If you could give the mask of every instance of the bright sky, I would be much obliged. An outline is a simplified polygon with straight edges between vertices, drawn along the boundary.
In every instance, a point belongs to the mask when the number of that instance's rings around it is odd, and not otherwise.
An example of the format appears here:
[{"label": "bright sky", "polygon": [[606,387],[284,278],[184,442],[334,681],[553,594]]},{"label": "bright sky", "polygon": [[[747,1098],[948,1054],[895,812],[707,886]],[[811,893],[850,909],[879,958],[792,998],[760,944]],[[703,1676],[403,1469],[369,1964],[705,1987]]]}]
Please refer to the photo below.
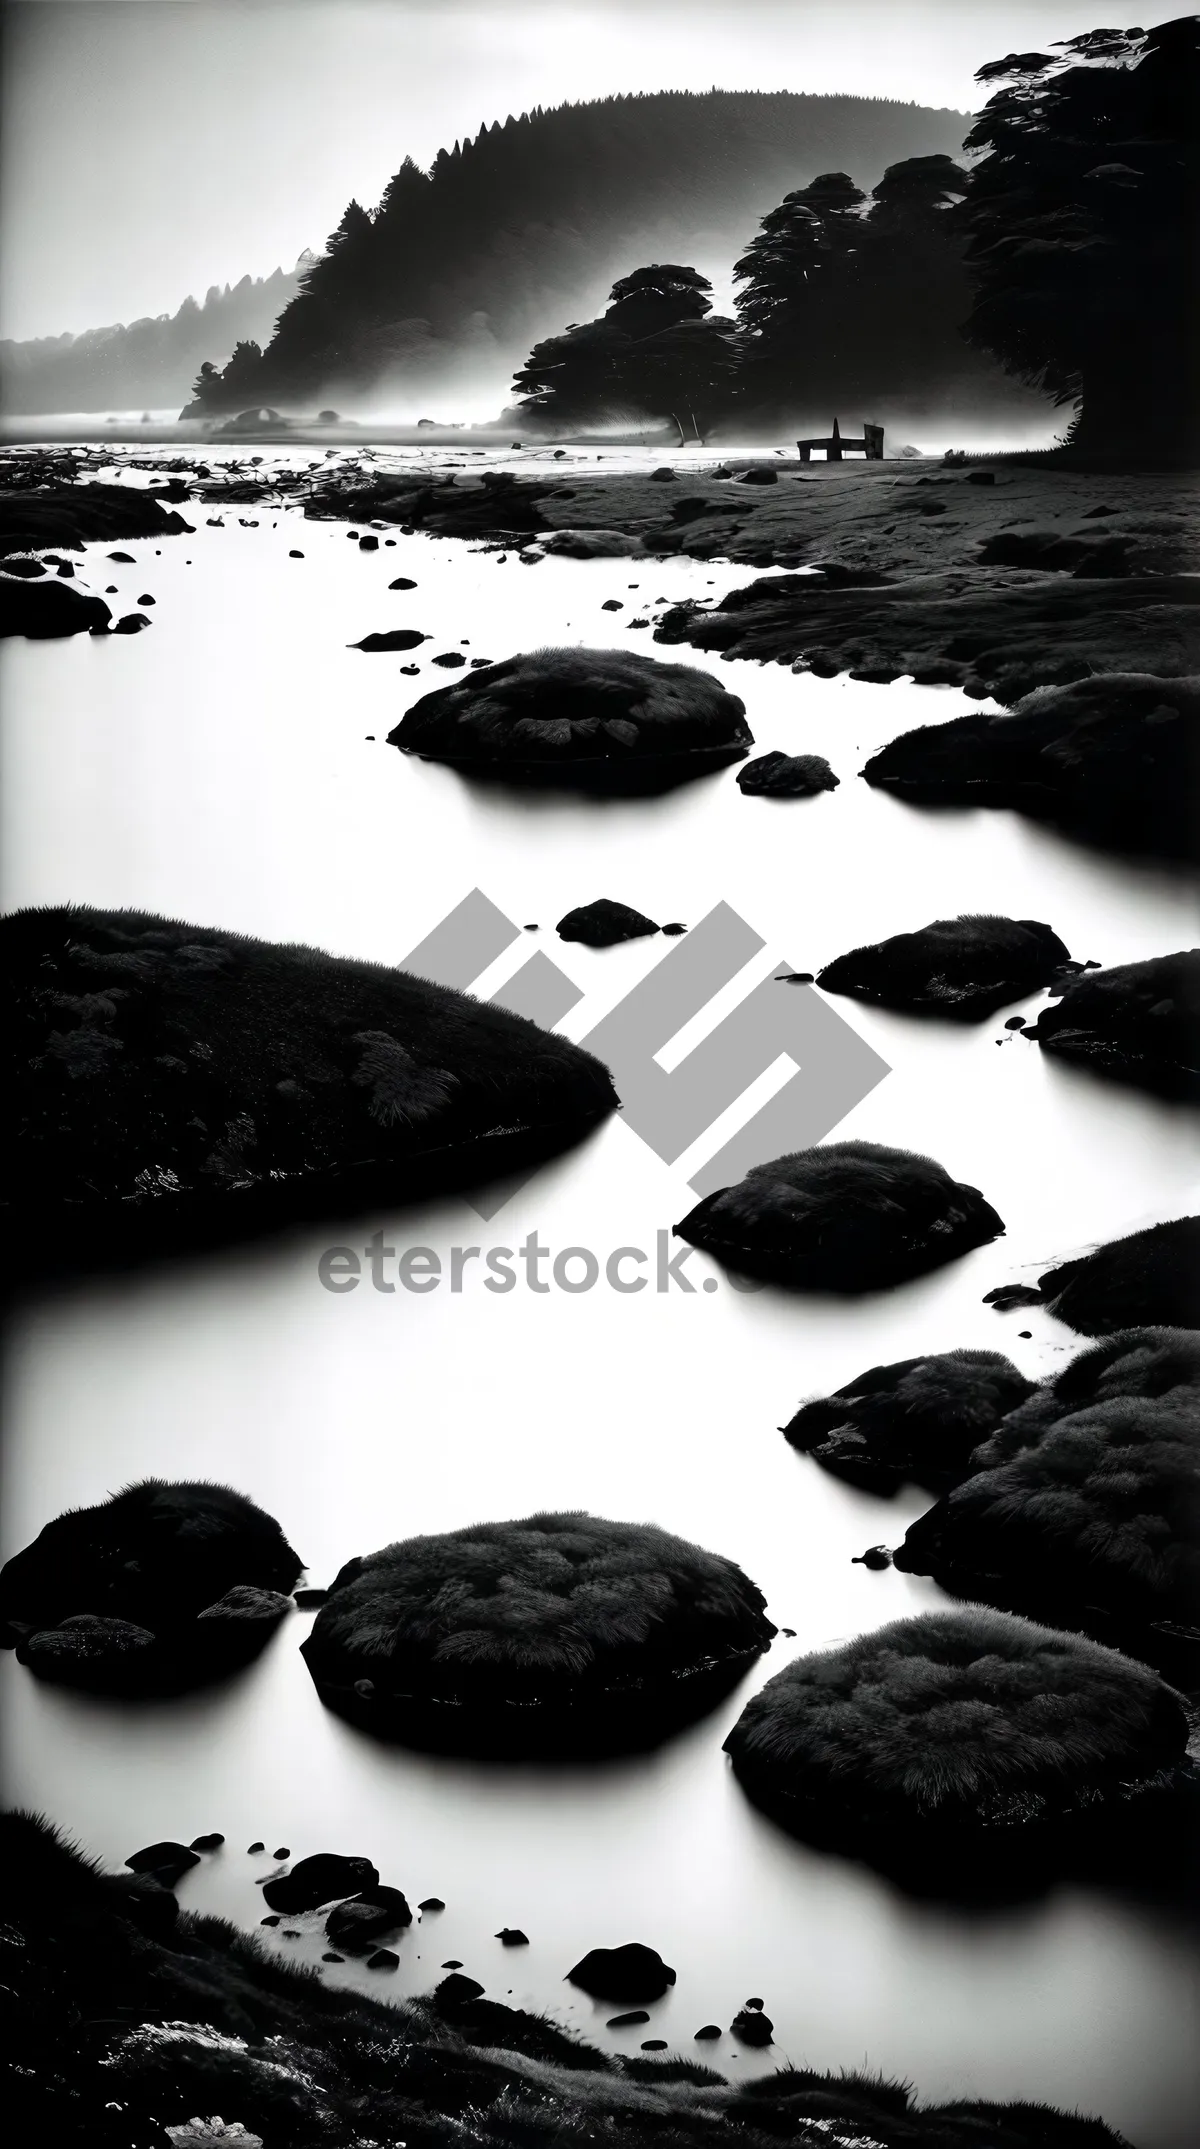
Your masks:
[{"label": "bright sky", "polygon": [[320,246],[353,195],[372,206],[406,153],[426,165],[437,149],[511,112],[638,89],[721,87],[855,92],[968,110],[977,102],[973,71],[985,61],[1105,24],[1101,0],[626,0],[224,0],[9,0],[3,11],[4,56],[0,142],[0,335],[25,338],[173,310],[185,294],[292,263],[304,245]]}]

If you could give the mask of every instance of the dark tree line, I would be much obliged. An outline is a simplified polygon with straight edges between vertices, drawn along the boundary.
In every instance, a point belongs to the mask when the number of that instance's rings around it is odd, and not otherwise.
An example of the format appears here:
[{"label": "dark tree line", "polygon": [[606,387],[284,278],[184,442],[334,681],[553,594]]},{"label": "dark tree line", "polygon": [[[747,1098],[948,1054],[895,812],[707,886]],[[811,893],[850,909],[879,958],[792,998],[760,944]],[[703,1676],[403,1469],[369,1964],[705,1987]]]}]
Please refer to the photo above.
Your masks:
[{"label": "dark tree line", "polygon": [[[619,273],[636,234],[668,254],[706,229],[731,248],[798,170],[810,173],[837,159],[876,169],[923,146],[959,148],[963,116],[885,100],[715,90],[616,97],[509,118],[438,154],[426,174],[406,159],[373,211],[353,202],[278,322],[253,399],[275,404],[370,388],[391,370],[430,368],[473,337],[490,338],[492,357],[527,349],[542,322],[564,317],[587,294]],[[211,407],[229,407],[209,385]]]}]

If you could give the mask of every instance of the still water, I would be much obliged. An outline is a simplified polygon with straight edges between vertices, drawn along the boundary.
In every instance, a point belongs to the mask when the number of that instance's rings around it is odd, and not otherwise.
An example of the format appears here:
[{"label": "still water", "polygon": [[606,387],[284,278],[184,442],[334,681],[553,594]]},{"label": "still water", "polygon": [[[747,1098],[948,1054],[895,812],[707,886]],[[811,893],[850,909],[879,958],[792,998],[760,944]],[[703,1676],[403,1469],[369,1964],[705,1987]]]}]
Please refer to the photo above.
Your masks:
[{"label": "still water", "polygon": [[[897,1541],[926,1498],[881,1501],[843,1487],[788,1449],[776,1430],[801,1398],[919,1349],[1000,1346],[1032,1375],[1062,1364],[1078,1342],[1037,1308],[998,1318],[981,1295],[1094,1241],[1189,1207],[1200,1160],[1188,1115],[1052,1065],[995,1019],[968,1031],[834,1003],[891,1069],[836,1132],[925,1150],[989,1195],[1008,1236],[934,1277],[857,1306],[738,1291],[699,1253],[660,1290],[656,1241],[693,1203],[688,1179],[793,1070],[780,1064],[670,1167],[617,1118],[483,1218],[461,1197],[137,1276],[28,1294],[10,1323],[2,1490],[5,1557],[56,1514],[148,1473],[227,1479],[276,1514],[320,1584],[349,1556],[400,1536],[553,1507],[655,1521],[737,1559],[764,1589],[775,1623],[792,1628],[722,1710],[652,1756],[587,1771],[485,1767],[385,1749],[321,1710],[296,1647],[312,1616],[296,1612],[255,1667],[219,1691],[165,1706],[120,1708],[40,1687],[4,1655],[7,1798],[41,1809],[110,1861],[154,1839],[222,1830],[228,1844],[181,1883],[181,1901],[254,1925],[262,1911],[249,1844],[369,1854],[389,1883],[448,1904],[406,1934],[389,1991],[425,1990],[455,1957],[495,1996],[544,2007],[615,2049],[651,2034],[679,2044],[760,1994],[777,2027],[774,2052],[709,2047],[733,2075],[777,2064],[882,2068],[931,2096],[1023,2097],[1100,2112],[1143,2149],[1185,2149],[1200,2088],[1192,2047],[1200,1984],[1194,1946],[1159,1910],[1078,1887],[994,1916],[913,1903],[861,1866],[794,1845],[745,1803],[719,1748],[748,1693],[788,1658],[942,1600],[932,1583],[851,1564],[867,1544]],[[669,1070],[762,978],[942,915],[989,910],[1048,920],[1078,957],[1116,963],[1192,944],[1196,914],[1179,882],[1096,856],[1001,812],[914,813],[857,781],[866,756],[894,733],[967,707],[952,691],[820,680],[660,647],[627,623],[687,594],[710,599],[751,573],[706,562],[517,562],[416,535],[363,555],[344,531],[263,501],[176,540],[131,543],[132,567],[91,548],[81,575],[122,613],[153,594],[152,630],[128,639],[6,644],[1,652],[4,906],[71,901],[142,909],[396,962],[476,885],[517,924],[535,923],[476,983],[488,996],[542,948],[583,992],[561,1027],[580,1039],[671,947],[655,939],[600,953],[557,941],[554,920],[600,894],[693,926],[723,900],[757,930],[764,948],[659,1057]],[[486,791],[382,743],[409,701],[447,677],[427,660],[443,649],[496,658],[549,641],[632,646],[645,655],[712,668],[745,700],[757,747],[824,753],[842,786],[810,803],[743,799],[730,769],[663,800],[596,803]],[[396,1248],[544,1245],[592,1250],[603,1273],[591,1291],[487,1293],[472,1262],[458,1291],[328,1294],[316,1273],[325,1246],[362,1246],[378,1224]],[[586,1949],[635,1939],[657,1946],[679,1975],[648,2029],[617,2032],[562,1976]],[[603,1283],[604,1257],[619,1245],[647,1252],[647,1290],[620,1296]],[[432,637],[409,660],[347,648],[367,632],[407,623]],[[319,1924],[295,1918],[303,1937],[272,1944],[317,1961]],[[323,1972],[380,1990],[380,1978],[350,1963]],[[493,1935],[520,1925],[531,1945],[507,1952]]]}]

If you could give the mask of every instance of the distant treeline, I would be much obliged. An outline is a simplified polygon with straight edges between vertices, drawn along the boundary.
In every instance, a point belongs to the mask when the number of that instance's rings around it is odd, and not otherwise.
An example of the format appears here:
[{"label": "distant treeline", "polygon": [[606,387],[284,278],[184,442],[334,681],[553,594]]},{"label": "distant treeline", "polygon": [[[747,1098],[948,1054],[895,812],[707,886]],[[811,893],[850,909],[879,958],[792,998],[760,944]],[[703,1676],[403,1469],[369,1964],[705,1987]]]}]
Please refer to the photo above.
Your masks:
[{"label": "distant treeline", "polygon": [[292,271],[277,269],[267,278],[244,276],[235,285],[211,286],[202,305],[189,295],[173,316],[162,315],[73,334],[24,341],[0,340],[0,408],[13,415],[60,411],[100,411],[178,405],[196,368],[207,359],[223,360],[241,340],[268,341],[280,312],[297,294],[300,276],[313,257],[305,253]]},{"label": "distant treeline", "polygon": [[230,395],[208,381],[206,407],[227,409],[254,399],[276,406],[355,398],[395,384],[444,387],[448,365],[504,375],[558,322],[596,311],[613,281],[641,259],[697,260],[710,269],[735,258],[764,212],[785,193],[835,165],[850,167],[871,185],[890,164],[915,154],[959,153],[968,116],[871,98],[715,91],[624,96],[512,117],[437,155],[427,174],[406,159],[372,212],[352,201],[322,256],[307,269],[247,394],[253,353],[241,354]]}]

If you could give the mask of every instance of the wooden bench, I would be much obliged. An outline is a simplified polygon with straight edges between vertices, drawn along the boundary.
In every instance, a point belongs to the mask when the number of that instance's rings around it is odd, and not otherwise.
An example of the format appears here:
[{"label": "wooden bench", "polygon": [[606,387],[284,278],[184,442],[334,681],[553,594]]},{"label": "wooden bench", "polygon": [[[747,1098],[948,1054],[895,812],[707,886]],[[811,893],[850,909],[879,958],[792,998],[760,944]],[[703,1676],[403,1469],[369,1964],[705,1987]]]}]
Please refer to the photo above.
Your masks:
[{"label": "wooden bench", "polygon": [[842,438],[836,418],[829,438],[812,438],[799,440],[797,444],[801,461],[808,463],[813,449],[824,449],[827,461],[840,461],[846,453],[861,453],[868,460],[883,460],[884,427],[864,422],[862,439]]}]

